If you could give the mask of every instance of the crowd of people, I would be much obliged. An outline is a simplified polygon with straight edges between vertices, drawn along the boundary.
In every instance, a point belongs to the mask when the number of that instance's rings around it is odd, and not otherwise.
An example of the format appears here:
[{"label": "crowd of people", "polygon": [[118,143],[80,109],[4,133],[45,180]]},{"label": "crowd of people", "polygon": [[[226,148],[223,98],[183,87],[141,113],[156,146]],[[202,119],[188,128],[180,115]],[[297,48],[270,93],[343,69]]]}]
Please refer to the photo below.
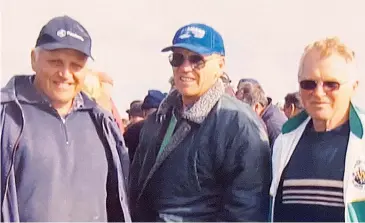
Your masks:
[{"label": "crowd of people", "polygon": [[31,55],[31,63],[34,74],[14,76],[1,91],[1,219],[7,222],[33,221],[38,222],[61,221],[136,222],[153,221],[283,221],[358,222],[365,221],[365,115],[352,100],[358,85],[358,76],[354,51],[335,37],[318,40],[305,47],[297,72],[299,91],[286,94],[282,105],[276,104],[254,77],[243,77],[235,88],[225,70],[225,49],[222,35],[212,27],[202,23],[192,23],[179,28],[173,36],[172,44],[162,49],[162,52],[170,52],[169,61],[172,71],[170,92],[165,93],[153,88],[147,91],[145,98],[132,101],[127,112],[128,120],[122,118],[111,97],[113,79],[105,73],[88,69],[85,64],[91,56],[91,38],[86,29],[77,21],[67,15],[53,18],[42,27]]}]

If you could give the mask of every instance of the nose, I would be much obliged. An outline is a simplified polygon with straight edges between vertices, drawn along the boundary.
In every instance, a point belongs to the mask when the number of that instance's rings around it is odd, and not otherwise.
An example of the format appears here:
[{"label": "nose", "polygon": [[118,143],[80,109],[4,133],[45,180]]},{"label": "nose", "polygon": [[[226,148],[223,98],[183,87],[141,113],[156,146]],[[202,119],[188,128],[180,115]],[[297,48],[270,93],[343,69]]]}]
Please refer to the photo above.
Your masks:
[{"label": "nose", "polygon": [[183,72],[191,72],[193,69],[192,64],[185,58],[184,57],[184,61],[183,63],[178,69]]},{"label": "nose", "polygon": [[70,67],[66,65],[65,64],[62,68],[62,69],[59,70],[59,76],[65,79],[69,79],[73,77],[73,73]]},{"label": "nose", "polygon": [[326,93],[323,88],[323,83],[318,82],[316,87],[313,91],[313,95],[319,96],[323,96],[327,94]]}]

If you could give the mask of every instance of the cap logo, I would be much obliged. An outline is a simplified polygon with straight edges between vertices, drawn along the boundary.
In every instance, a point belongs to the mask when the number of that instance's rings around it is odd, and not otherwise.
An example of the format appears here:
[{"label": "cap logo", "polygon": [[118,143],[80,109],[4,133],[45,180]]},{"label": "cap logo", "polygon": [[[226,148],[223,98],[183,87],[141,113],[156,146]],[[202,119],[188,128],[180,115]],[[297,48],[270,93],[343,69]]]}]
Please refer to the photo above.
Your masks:
[{"label": "cap logo", "polygon": [[352,177],[353,177],[352,181],[355,187],[359,189],[365,190],[365,161],[359,160],[355,163],[355,165],[353,171]]},{"label": "cap logo", "polygon": [[198,38],[200,39],[204,37],[205,35],[205,30],[202,29],[197,27],[191,26],[182,30],[179,36],[179,39],[184,39],[189,38],[193,36],[195,37],[193,38]]},{"label": "cap logo", "polygon": [[84,40],[85,39],[81,36],[73,32],[64,30],[65,29],[62,29],[58,30],[56,34],[57,34],[58,37],[63,38],[67,36],[68,36],[78,39],[83,42]]},{"label": "cap logo", "polygon": [[65,37],[66,35],[66,31],[63,29],[61,29],[57,31],[57,36],[61,38]]}]

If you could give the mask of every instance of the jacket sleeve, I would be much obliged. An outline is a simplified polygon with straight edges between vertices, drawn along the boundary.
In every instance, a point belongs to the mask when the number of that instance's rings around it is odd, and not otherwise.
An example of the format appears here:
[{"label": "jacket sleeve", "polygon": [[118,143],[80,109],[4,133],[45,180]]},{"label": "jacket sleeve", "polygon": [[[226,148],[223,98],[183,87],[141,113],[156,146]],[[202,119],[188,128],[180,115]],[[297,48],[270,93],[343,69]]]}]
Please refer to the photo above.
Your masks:
[{"label": "jacket sleeve", "polygon": [[121,132],[115,120],[110,120],[109,123],[109,128],[115,141],[119,157],[121,162],[123,174],[125,179],[126,185],[128,181],[130,163],[129,159],[128,150],[125,144],[125,142]]},{"label": "jacket sleeve", "polygon": [[271,148],[273,148],[276,138],[280,135],[283,124],[288,120],[284,117],[284,115],[281,116],[281,114],[277,114],[276,116],[271,119],[268,120],[266,124],[267,124],[267,128],[269,137],[269,140]]},{"label": "jacket sleeve", "polygon": [[[109,145],[116,148],[110,148],[112,152],[113,160],[119,162],[121,170],[118,170],[118,163],[117,166],[117,171],[110,171],[108,175],[107,184],[107,198],[106,203],[107,209],[108,221],[115,222],[126,221],[126,222],[130,221],[130,214],[128,202],[127,189],[129,169],[129,158],[127,149],[124,142],[123,138],[119,129],[116,122],[110,118],[106,118],[106,122],[107,128],[104,129],[109,141]],[[119,181],[121,174],[123,181]],[[119,184],[116,183],[118,180]]]},{"label": "jacket sleeve", "polygon": [[238,127],[237,131],[231,132],[231,142],[227,144],[225,157],[223,161],[223,165],[221,175],[224,190],[222,210],[218,220],[223,221],[267,221],[269,213],[269,189],[271,178],[271,170],[270,149],[266,133],[260,125],[260,123],[252,116],[244,118],[246,120],[238,120]]},{"label": "jacket sleeve", "polygon": [[[135,149],[133,158],[131,164],[129,179],[128,191],[130,200],[129,199],[132,221],[139,221],[138,211],[137,204],[137,200],[140,188],[139,181],[139,180],[141,176],[141,170],[143,162],[143,160],[147,152],[146,143],[146,135],[150,129],[146,130],[142,126],[139,136],[139,142],[136,148]],[[146,123],[147,127],[150,120],[146,120],[147,124]]]}]

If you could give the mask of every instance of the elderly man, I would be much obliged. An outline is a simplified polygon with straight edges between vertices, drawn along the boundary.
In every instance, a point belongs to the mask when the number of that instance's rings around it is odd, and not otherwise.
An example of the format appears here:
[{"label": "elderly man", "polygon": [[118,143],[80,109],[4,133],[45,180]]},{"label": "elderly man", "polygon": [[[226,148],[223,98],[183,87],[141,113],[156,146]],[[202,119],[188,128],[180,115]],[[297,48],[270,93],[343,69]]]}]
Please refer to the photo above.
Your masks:
[{"label": "elderly man", "polygon": [[301,99],[305,110],[284,124],[282,132],[274,144],[273,165],[273,179],[270,192],[274,199],[271,219],[275,221],[304,221],[309,222],[318,221],[323,222],[327,221],[336,222],[346,221],[365,222],[365,144],[364,133],[365,115],[358,110],[351,100],[358,85],[354,53],[337,38],[328,38],[316,42],[307,46],[301,60],[298,75]]},{"label": "elderly man", "polygon": [[272,100],[270,97],[266,97],[266,95],[260,84],[256,80],[252,79],[241,79],[239,84],[239,88],[236,94],[238,99],[250,105],[253,110],[257,113],[257,115],[261,117],[266,127],[269,139],[270,147],[272,148],[276,139],[280,133],[282,126],[287,120],[286,116],[284,114],[279,108],[272,104]]},{"label": "elderly man", "polygon": [[229,95],[225,94],[225,87],[220,77],[223,73],[225,61],[223,40],[220,34],[211,27],[204,24],[195,23],[184,26],[177,31],[173,40],[173,44],[162,51],[173,51],[169,58],[173,72],[176,90],[173,90],[161,104],[157,112],[147,118],[140,136],[141,140],[135,154],[131,169],[130,194],[132,219],[138,221],[266,221],[268,213],[268,186],[270,179],[270,157],[268,141],[257,117],[250,108]]},{"label": "elderly man", "polygon": [[89,34],[81,24],[67,16],[53,18],[42,28],[36,43],[36,47],[31,54],[31,62],[35,75],[14,76],[1,92],[1,208],[2,220],[6,222],[15,221],[25,222],[78,221],[130,221],[129,209],[126,200],[126,179],[128,172],[128,156],[119,130],[116,124],[96,103],[80,92],[85,74],[83,70],[88,59],[91,55],[91,40]]}]

